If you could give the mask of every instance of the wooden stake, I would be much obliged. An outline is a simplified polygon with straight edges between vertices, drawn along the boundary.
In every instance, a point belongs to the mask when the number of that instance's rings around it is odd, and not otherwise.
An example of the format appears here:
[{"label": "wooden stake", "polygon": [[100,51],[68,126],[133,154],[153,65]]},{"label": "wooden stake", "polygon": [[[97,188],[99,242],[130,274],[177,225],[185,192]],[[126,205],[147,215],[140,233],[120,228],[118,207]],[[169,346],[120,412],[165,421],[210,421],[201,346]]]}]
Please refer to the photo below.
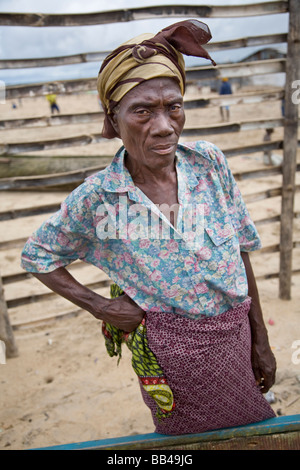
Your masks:
[{"label": "wooden stake", "polygon": [[292,261],[293,241],[294,195],[295,197],[295,178],[297,159],[298,110],[298,104],[295,98],[295,90],[293,87],[296,81],[300,79],[300,12],[298,0],[289,0],[289,22],[288,45],[286,68],[285,110],[284,145],[283,176],[281,220],[280,247],[280,266],[279,297],[285,300],[289,300],[291,296]]},{"label": "wooden stake", "polygon": [[4,293],[2,285],[2,279],[0,274],[0,340],[4,341],[6,348],[6,358],[16,357],[18,354],[18,350],[16,346],[12,329],[9,319],[6,302],[4,297]]}]

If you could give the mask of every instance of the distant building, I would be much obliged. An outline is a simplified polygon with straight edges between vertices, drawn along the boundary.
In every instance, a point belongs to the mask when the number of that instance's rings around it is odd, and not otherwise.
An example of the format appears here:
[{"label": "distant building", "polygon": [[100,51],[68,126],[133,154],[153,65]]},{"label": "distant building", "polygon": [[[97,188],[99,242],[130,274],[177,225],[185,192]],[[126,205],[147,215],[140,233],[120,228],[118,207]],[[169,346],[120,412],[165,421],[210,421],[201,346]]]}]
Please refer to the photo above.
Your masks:
[{"label": "distant building", "polygon": [[[277,74],[268,74],[242,78],[240,80],[240,86],[253,85],[257,85],[264,86],[268,85],[277,86],[283,86],[285,82],[285,73],[279,73]],[[263,60],[279,59],[286,58],[286,53],[282,50],[275,48],[264,48],[249,55],[239,62],[249,62]]]},{"label": "distant building", "polygon": [[266,60],[284,58],[286,57],[286,53],[283,52],[277,49],[271,48],[265,48],[251,54],[240,61],[241,62],[248,62],[260,60]]}]

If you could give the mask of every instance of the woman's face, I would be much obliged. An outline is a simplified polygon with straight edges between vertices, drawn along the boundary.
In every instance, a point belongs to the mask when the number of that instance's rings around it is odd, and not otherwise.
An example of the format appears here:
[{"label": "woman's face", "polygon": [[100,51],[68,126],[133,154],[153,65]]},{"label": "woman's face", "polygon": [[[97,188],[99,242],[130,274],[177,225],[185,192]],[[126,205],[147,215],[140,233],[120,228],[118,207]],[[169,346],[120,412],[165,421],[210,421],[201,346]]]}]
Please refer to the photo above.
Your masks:
[{"label": "woman's face", "polygon": [[128,158],[135,162],[140,168],[144,166],[150,169],[158,169],[171,164],[174,160],[178,142],[180,136],[185,122],[185,116],[183,106],[183,98],[179,86],[176,81],[170,78],[157,78],[146,81],[137,86],[125,95],[119,104],[113,118],[113,124],[118,134],[122,140],[128,154]]}]

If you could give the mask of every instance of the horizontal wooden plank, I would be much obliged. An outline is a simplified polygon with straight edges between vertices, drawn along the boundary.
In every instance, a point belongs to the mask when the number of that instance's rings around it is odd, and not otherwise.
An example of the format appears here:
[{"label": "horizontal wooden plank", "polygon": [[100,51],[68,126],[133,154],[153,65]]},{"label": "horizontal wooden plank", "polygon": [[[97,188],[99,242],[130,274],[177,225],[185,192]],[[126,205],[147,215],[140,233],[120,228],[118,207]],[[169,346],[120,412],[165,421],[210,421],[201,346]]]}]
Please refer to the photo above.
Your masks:
[{"label": "horizontal wooden plank", "polygon": [[6,87],[6,99],[9,100],[9,99],[28,98],[40,96],[45,96],[49,91],[50,86],[54,87],[54,92],[59,93],[70,94],[85,91],[97,91],[97,78],[84,78],[82,79],[64,80],[60,81],[40,83],[36,83],[21,85],[14,85]]},{"label": "horizontal wooden plank", "polygon": [[229,64],[220,64],[215,67],[207,66],[190,68],[186,70],[186,78],[187,82],[194,80],[204,80],[221,78],[225,77],[230,78],[236,78],[253,76],[258,75],[284,73],[285,71],[286,59],[270,59],[266,60]]},{"label": "horizontal wooden plank", "polygon": [[[282,195],[282,187],[276,187],[278,188],[274,188],[268,189],[264,191],[258,191],[260,192],[250,194],[243,197],[244,200],[247,204],[251,202],[261,201],[265,199],[280,196]],[[300,185],[295,185],[295,192],[299,192],[300,190]]]},{"label": "horizontal wooden plank", "polygon": [[57,14],[35,13],[0,13],[0,25],[5,26],[48,27],[77,26],[115,23],[158,18],[169,18],[174,17],[185,18],[221,18],[242,17],[283,13],[288,12],[288,1],[272,1],[265,3],[257,3],[245,5],[220,6],[182,5],[153,6],[132,8],[91,13],[73,14]]},{"label": "horizontal wooden plank", "polygon": [[[7,306],[10,308],[30,303],[52,298],[57,295],[42,284],[34,277],[30,276],[16,283],[6,284],[5,289],[5,297],[7,302]],[[95,289],[109,285],[110,281],[107,275],[99,269],[93,266],[78,262],[78,263],[71,264],[68,269],[77,280],[88,287]]]},{"label": "horizontal wooden plank", "polygon": [[[9,246],[13,249],[13,246],[22,246],[33,231],[39,227],[53,212],[47,214],[42,211],[35,215],[34,215],[29,211],[21,220],[17,219],[8,219],[0,222],[0,250],[6,250]],[[272,223],[273,219],[277,219],[280,214],[281,206],[280,207],[281,197],[277,192],[267,199],[256,198],[254,197],[247,201],[247,205],[249,212],[256,224],[264,225],[267,223]],[[299,217],[300,209],[300,192],[295,192],[295,218]]]},{"label": "horizontal wooden plank", "polygon": [[[264,168],[260,168],[252,170],[238,171],[234,171],[234,176],[237,182],[254,178],[259,178],[267,176],[274,175],[282,174],[281,165]],[[241,150],[237,150],[237,154],[234,149],[230,150],[231,154],[228,156],[233,156],[241,153],[246,154],[259,151],[259,145],[246,147]],[[300,163],[297,170],[300,170]],[[278,147],[272,147],[275,148],[280,148]]]},{"label": "horizontal wooden plank", "polygon": [[22,153],[63,148],[73,146],[84,145],[88,145],[94,143],[98,143],[106,141],[101,134],[93,135],[82,135],[66,138],[62,138],[50,140],[43,141],[29,142],[25,142],[1,144],[0,151],[0,155],[15,155],[19,153]]},{"label": "horizontal wooden plank", "polygon": [[[220,64],[215,67],[211,66],[195,67],[186,69],[186,77],[187,81],[214,79],[225,77],[231,78],[234,77],[247,77],[255,75],[260,75],[278,73],[285,73],[285,59],[271,59],[258,61],[228,64]],[[97,91],[97,77],[93,78],[78,79],[53,82],[37,83],[22,85],[6,86],[6,99],[13,99],[38,96],[42,96],[48,93],[49,86],[55,86],[56,92],[65,93],[77,93],[83,91]]]},{"label": "horizontal wooden plank", "polygon": [[[248,208],[253,218],[261,238],[263,247],[259,252],[260,254],[265,253],[271,253],[279,251],[280,229],[280,216],[281,202],[279,197],[271,201],[267,201],[252,203],[248,204]],[[16,229],[12,231],[14,224],[12,224],[10,230],[13,234],[11,241],[11,249],[0,249],[0,260],[3,285],[7,286],[18,282],[25,281],[31,277],[20,266],[20,261],[21,251],[25,243],[27,238],[24,237],[21,248],[16,248],[13,238],[18,228],[17,220],[15,224]],[[69,265],[68,269],[72,272],[77,272],[82,278],[83,282],[89,282],[90,276],[85,274],[87,269],[87,265],[79,260]],[[294,248],[298,247],[300,241],[297,237],[297,233],[300,229],[300,201],[299,196],[297,193],[295,208],[295,216],[294,225],[295,231]],[[38,285],[35,281],[30,281],[26,286],[26,295],[38,294],[42,291],[49,292],[46,288],[34,290]],[[27,235],[29,236],[41,221],[36,218],[30,218],[32,226],[27,224]],[[11,294],[13,287],[8,288],[9,298],[14,298]],[[1,230],[7,230],[6,224],[1,223]],[[270,266],[265,264],[264,269],[268,272]],[[7,243],[1,242],[0,248],[5,247]],[[17,295],[25,296],[19,290]],[[99,276],[97,274],[95,282],[99,280]],[[34,289],[30,289],[33,282]]]},{"label": "horizontal wooden plank", "polygon": [[[260,256],[251,256],[251,260],[253,268],[255,275],[256,281],[261,281],[269,279],[279,279],[280,263],[280,250],[275,251],[271,252],[260,253]],[[292,272],[292,276],[299,276],[300,272],[300,251],[298,246],[293,249],[293,264],[295,267]],[[262,260],[266,263],[267,267],[262,265]]]},{"label": "horizontal wooden plank", "polygon": [[[10,241],[10,248],[7,248],[7,242],[0,242],[0,260],[3,285],[13,284],[14,283],[23,281],[32,276],[25,272],[20,266],[21,251],[28,237],[26,237],[25,236],[19,246],[13,238]],[[258,253],[269,252],[274,252],[279,251],[279,231],[280,215],[264,216],[262,210],[258,215],[255,223],[263,242],[263,249]],[[82,270],[85,266],[84,262],[78,261],[70,265],[68,269],[72,270],[81,268]],[[295,212],[295,222],[299,220],[300,212]],[[34,225],[28,232],[28,236],[38,226]],[[297,248],[300,240],[294,240],[294,247]]]},{"label": "horizontal wooden plank", "polygon": [[[100,111],[99,112],[68,114],[63,114],[47,116],[40,116],[31,118],[13,119],[0,120],[0,130],[16,129],[20,127],[25,128],[29,128],[52,127],[64,125],[98,122],[103,118],[104,113]],[[258,92],[238,93],[226,96],[226,104],[231,105],[235,105],[259,103],[274,101],[278,101],[282,99],[284,95],[284,90],[277,89],[275,90],[271,90]],[[197,109],[216,106],[219,106],[221,101],[224,101],[224,96],[215,96],[211,97],[198,99],[186,99],[184,102],[184,106],[185,110]]]},{"label": "horizontal wooden plank", "polygon": [[[11,247],[9,249],[7,239],[2,246],[0,243],[0,257],[1,273],[3,277],[3,284],[10,283],[23,279],[26,275],[20,267],[20,254],[22,246],[25,244],[26,238],[38,226],[39,220],[31,216],[45,213],[44,207],[49,207],[50,202],[53,211],[57,209],[68,194],[68,192],[55,192],[40,192],[37,200],[35,192],[2,192],[0,195],[0,204],[3,209],[0,218],[4,221],[21,217],[29,217],[32,222],[18,247],[14,247],[17,240],[13,239],[9,242]],[[243,197],[255,219],[256,226],[267,225],[280,220],[280,197],[282,175],[278,174],[277,176],[271,175],[255,180],[255,185],[249,184],[249,180],[244,180],[239,182],[239,186],[242,192]],[[14,238],[19,235],[18,224],[18,220],[9,229]],[[296,191],[299,192],[300,178],[300,171],[296,175]],[[0,223],[0,232],[4,233],[8,230],[6,224]],[[297,217],[297,210],[300,210],[300,206],[295,205],[295,217]],[[273,198],[270,208],[269,197]],[[272,226],[267,229],[272,231]]]},{"label": "horizontal wooden plank", "polygon": [[107,166],[112,161],[112,157],[106,156],[105,155],[99,156],[80,155],[76,156],[67,155],[57,156],[18,155],[14,156],[10,155],[4,163],[0,158],[0,179],[5,178],[22,177],[31,176],[48,175],[81,170],[92,167]]},{"label": "horizontal wooden plank", "polygon": [[[76,54],[66,56],[62,56],[43,58],[13,59],[0,60],[0,69],[19,69],[41,67],[57,66],[93,62],[101,62],[112,51],[100,51],[98,52],[92,52]],[[228,41],[214,42],[208,43],[205,47],[207,51],[212,52],[239,48],[263,46],[271,44],[287,43],[287,34],[273,34],[271,35],[265,35],[245,37]]]},{"label": "horizontal wooden plank", "polygon": [[[165,435],[153,433],[90,441],[85,442],[71,443],[62,445],[42,448],[50,450],[86,450],[90,449],[99,450],[128,450],[151,449],[162,450],[183,449],[183,445],[193,445],[193,450],[201,449],[201,444],[211,443],[212,447],[214,443],[231,440],[231,442],[238,438],[254,436],[258,439],[259,436],[269,436],[273,434],[288,433],[296,432],[298,436],[296,450],[300,448],[299,442],[300,420],[300,415],[294,415],[292,416],[280,416],[264,421],[248,425],[204,432],[199,434],[193,434],[174,436]],[[275,440],[275,447],[276,449],[276,439]]]},{"label": "horizontal wooden plank", "polygon": [[20,69],[42,67],[49,67],[75,64],[91,62],[101,62],[108,55],[110,51],[100,52],[75,54],[66,56],[50,57],[46,58],[22,59],[0,60],[0,69]]},{"label": "horizontal wooden plank", "polygon": [[[284,96],[284,89],[277,89],[265,91],[257,92],[239,93],[235,93],[231,95],[226,95],[226,102],[229,105],[235,105],[248,104],[259,103],[282,100]],[[218,95],[220,96],[212,96],[207,98],[193,99],[186,99],[184,102],[184,106],[185,110],[205,108],[208,107],[220,106],[220,102],[224,101],[224,96]],[[0,123],[1,126],[1,120]]]},{"label": "horizontal wooden plank", "polygon": [[278,44],[287,42],[287,34],[272,34],[268,35],[264,35],[244,37],[232,40],[228,40],[219,42],[209,42],[205,47],[207,51],[212,52],[228,50],[238,48],[252,47],[263,46],[271,44]]},{"label": "horizontal wooden plank", "polygon": [[[0,201],[2,212],[16,211],[21,210],[42,207],[48,204],[59,204],[69,194],[69,190],[57,192],[58,191],[40,192],[38,199],[35,191],[33,192],[28,191],[24,192],[12,191],[8,192],[2,191],[0,194]],[[280,187],[282,182],[282,176],[279,171],[276,176],[272,172],[268,172],[266,175],[256,179],[257,187],[253,187],[248,181],[243,179],[238,183],[243,195],[254,195],[258,192]],[[252,162],[252,156],[242,156],[240,157],[235,157],[230,160],[230,166],[234,174],[237,175],[246,171],[245,162],[246,161],[247,168],[249,168],[249,158]],[[254,159],[253,164],[252,170],[264,168],[268,170],[265,166],[261,164]],[[300,185],[300,173],[296,173],[296,183]],[[50,175],[46,175],[41,178],[41,182],[46,177]],[[28,178],[17,178],[21,181]],[[94,167],[93,169],[95,173],[98,167]]]},{"label": "horizontal wooden plank", "polygon": [[[81,135],[65,138],[59,138],[44,140],[39,140],[35,142],[29,142],[25,141],[21,142],[3,142],[0,146],[0,155],[5,156],[9,156],[23,153],[62,148],[83,145],[89,145],[108,141],[100,134]],[[182,137],[193,136],[197,137],[222,134],[227,133],[241,132],[245,131],[272,128],[283,127],[284,123],[283,118],[275,119],[252,120],[241,122],[233,122],[195,127],[185,128],[182,133]],[[263,144],[263,146],[273,146],[274,149],[275,142]]]},{"label": "horizontal wooden plank", "polygon": [[[130,444],[120,447],[113,444],[108,446],[107,444],[91,447],[89,442],[85,443],[86,447],[77,447],[73,444],[57,446],[52,448],[47,446],[44,450],[96,450],[129,450],[134,451],[142,449],[143,451],[150,449],[154,452],[169,451],[175,453],[177,449],[183,453],[180,458],[180,454],[176,456],[181,459],[182,464],[186,463],[195,465],[200,464],[202,457],[194,451],[208,450],[213,451],[219,450],[223,451],[234,450],[244,451],[273,450],[299,450],[300,446],[299,442],[300,438],[300,431],[292,432],[282,432],[280,435],[275,433],[252,437],[252,436],[229,438],[224,440],[209,442],[196,442],[190,443],[187,434],[184,442],[178,443],[171,445],[161,444],[157,443],[155,448],[149,447],[146,443],[142,447]],[[165,455],[157,458],[164,462],[165,458],[173,459],[175,457],[167,457]],[[119,463],[117,454],[115,454],[117,463]]]},{"label": "horizontal wooden plank", "polygon": [[93,112],[89,113],[65,114],[67,115],[60,114],[49,116],[45,116],[25,118],[1,120],[0,123],[0,130],[14,129],[22,127],[23,128],[39,128],[43,127],[56,126],[87,123],[98,122],[103,118],[104,114],[103,112]]},{"label": "horizontal wooden plank", "polygon": [[104,166],[98,166],[65,173],[60,173],[52,175],[43,175],[35,177],[16,177],[0,179],[0,190],[36,190],[41,191],[47,188],[57,188],[74,187],[80,184],[87,177],[96,172],[104,169]]},{"label": "horizontal wooden plank", "polygon": [[[58,296],[53,292],[44,293],[38,288],[38,293],[30,295],[26,295],[22,297],[15,297],[11,299],[6,299],[6,303],[9,310],[16,307],[20,307],[26,305],[32,305],[38,302],[42,306],[42,302],[56,298]],[[111,281],[108,279],[106,279],[101,281],[92,283],[84,282],[83,285],[92,290],[95,291],[96,289],[109,287],[111,285]],[[277,271],[273,272],[269,269],[267,273],[259,274],[256,277],[257,280],[264,280],[268,279],[279,278],[279,268]],[[262,250],[261,255],[271,253],[280,253],[279,245],[274,245],[274,249],[272,251],[270,246],[268,250]],[[300,268],[292,269],[292,275],[294,276],[300,274]],[[14,289],[17,285],[16,291],[20,288],[20,283],[13,285]],[[59,312],[56,308],[53,315],[56,316]]]},{"label": "horizontal wooden plank", "polygon": [[[31,190],[44,191],[52,189],[58,190],[70,190],[83,182],[86,177],[98,171],[103,170],[105,166],[92,167],[74,171],[49,175],[44,175],[29,177],[20,177],[4,178],[0,179],[0,191],[12,191]],[[224,150],[226,157],[232,157],[270,150],[282,149],[283,141],[275,141],[268,144],[263,143],[240,147],[233,148]],[[253,178],[260,178],[272,175],[277,175],[281,174],[281,165],[244,171],[234,171],[234,175],[237,181]],[[300,164],[297,164],[297,171],[300,171]]]},{"label": "horizontal wooden plank", "polygon": [[[27,305],[36,305],[34,304],[45,305],[47,301],[52,309],[51,302],[59,296],[49,291],[36,281],[36,284],[32,283],[33,279],[31,273],[23,272],[13,276],[3,276],[2,280],[5,287],[5,294],[10,312],[23,312],[22,308]],[[262,280],[279,278],[279,256],[280,254],[279,243],[265,246],[261,250],[251,253],[251,258],[256,280]],[[94,291],[100,288],[108,288],[110,281],[104,273],[91,266],[87,267],[84,263],[78,261],[77,266],[70,265],[68,269],[79,281],[90,288]],[[300,240],[294,242],[293,249],[293,267],[292,274],[295,276],[300,274]],[[64,299],[61,306],[56,300],[55,310],[55,315],[61,311],[65,311],[65,305],[70,303]],[[94,278],[98,278],[93,282],[89,281]],[[81,276],[79,269],[82,270]]]},{"label": "horizontal wooden plank", "polygon": [[250,120],[252,121],[222,123],[198,127],[191,128],[185,128],[182,133],[182,137],[189,136],[203,136],[223,134],[237,132],[252,130],[265,129],[272,128],[283,127],[284,123],[284,120],[280,118],[281,119]]},{"label": "horizontal wooden plank", "polygon": [[1,211],[0,214],[0,222],[3,221],[14,219],[19,219],[19,218],[31,216],[43,214],[48,214],[56,211],[60,209],[60,204],[58,203],[54,203],[50,204],[46,204],[42,206],[38,206],[29,208],[22,209],[18,209],[6,211]]},{"label": "horizontal wooden plank", "polygon": [[[24,205],[22,208],[22,201],[13,203],[16,212],[20,211],[22,216],[22,221],[15,217],[9,218],[10,211],[4,212],[3,220],[0,223],[0,250],[6,250],[14,246],[22,246],[31,233],[47,218],[59,207],[61,202],[68,193],[59,193],[55,199],[56,192],[50,193],[49,200],[53,200],[52,211],[48,213],[42,208],[49,205],[46,202],[48,192],[43,198],[43,193],[39,193],[41,200],[41,205],[36,204],[36,207],[30,207],[26,202],[27,191],[24,194]],[[256,224],[265,225],[277,220],[281,212],[281,195],[280,186],[274,186],[267,190],[267,181],[261,192],[258,190],[259,186],[257,177],[255,180],[257,190],[250,192],[245,190],[246,184],[249,188],[249,178],[243,180],[244,187],[242,193],[245,201],[252,217]],[[294,205],[295,217],[299,217],[300,209],[300,203],[299,180],[300,172],[297,173],[295,192],[295,203]],[[269,174],[263,178],[272,180],[273,176],[269,169]],[[9,193],[3,192],[3,198],[9,199]],[[22,195],[21,191],[16,193],[18,200]],[[29,194],[31,200],[35,192]],[[12,196],[16,195],[13,191]],[[278,173],[278,177],[282,176]]]},{"label": "horizontal wooden plank", "polygon": [[67,196],[69,194],[68,191],[63,191],[61,192],[52,192],[42,193],[38,195],[34,192],[33,193],[27,192],[12,192],[6,193],[4,192],[0,193],[0,201],[1,211],[5,212],[23,210],[40,207],[42,208],[50,204],[58,204],[62,202]]},{"label": "horizontal wooden plank", "polygon": [[[257,200],[252,202],[247,202],[247,207],[251,217],[257,226],[262,220],[264,223],[261,225],[265,225],[264,224],[266,219],[271,219],[274,217],[280,216],[281,212],[281,196],[274,196],[274,197],[261,201]],[[294,214],[295,218],[299,218],[300,206],[300,193],[296,191],[295,195],[294,206]],[[271,229],[267,228],[265,229],[269,231]]]},{"label": "horizontal wooden plank", "polygon": [[16,239],[21,239],[27,237],[36,229],[43,223],[43,221],[52,215],[52,213],[45,213],[34,216],[24,217],[21,224],[14,220],[9,220],[1,222],[0,223],[1,228],[0,233],[0,244],[12,241]]},{"label": "horizontal wooden plank", "polygon": [[[9,314],[11,323],[14,330],[36,327],[37,326],[41,326],[47,323],[53,322],[57,320],[67,318],[65,317],[81,314],[86,314],[86,312],[62,297],[58,296],[45,300],[45,299],[39,302],[31,303],[9,309]],[[108,286],[94,289],[95,292],[104,297],[109,298],[110,296],[110,289]]]},{"label": "horizontal wooden plank", "polygon": [[[41,205],[33,206],[25,208],[20,208],[0,211],[0,222],[13,219],[17,219],[25,217],[43,214],[48,214],[57,211],[60,207],[60,202]],[[282,187],[278,186],[267,189],[244,195],[243,199],[247,203],[261,201],[265,199],[274,197],[282,195]],[[295,191],[298,192],[300,191],[300,184],[295,184]]]},{"label": "horizontal wooden plank", "polygon": [[[31,190],[44,191],[55,188],[62,190],[62,189],[75,187],[82,183],[86,177],[104,169],[104,166],[99,166],[76,171],[61,173],[50,175],[46,175],[27,177],[20,177],[4,178],[0,179],[0,191],[12,191]],[[265,150],[282,148],[282,140],[268,144],[259,144],[242,147],[237,147],[224,151],[226,157],[230,157],[243,154],[248,154]],[[274,175],[282,174],[280,167],[268,167],[264,169],[251,170],[243,172],[239,171],[234,173],[235,177],[238,181],[251,178],[259,178],[273,174]],[[297,172],[300,168],[300,165],[297,166]]]}]

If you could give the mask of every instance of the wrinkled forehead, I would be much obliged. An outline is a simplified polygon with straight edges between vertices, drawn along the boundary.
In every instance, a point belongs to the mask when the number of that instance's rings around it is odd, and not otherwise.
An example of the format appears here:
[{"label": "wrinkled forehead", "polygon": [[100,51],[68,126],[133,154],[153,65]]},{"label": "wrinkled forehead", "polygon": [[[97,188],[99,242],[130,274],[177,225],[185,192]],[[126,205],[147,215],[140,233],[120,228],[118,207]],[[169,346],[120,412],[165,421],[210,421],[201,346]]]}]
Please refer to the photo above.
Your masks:
[{"label": "wrinkled forehead", "polygon": [[150,79],[141,83],[128,92],[124,96],[116,107],[118,109],[120,109],[120,106],[127,106],[133,104],[143,103],[145,105],[150,104],[158,100],[162,100],[173,102],[177,101],[181,102],[183,101],[183,97],[180,86],[177,80],[169,77],[159,77]]}]

